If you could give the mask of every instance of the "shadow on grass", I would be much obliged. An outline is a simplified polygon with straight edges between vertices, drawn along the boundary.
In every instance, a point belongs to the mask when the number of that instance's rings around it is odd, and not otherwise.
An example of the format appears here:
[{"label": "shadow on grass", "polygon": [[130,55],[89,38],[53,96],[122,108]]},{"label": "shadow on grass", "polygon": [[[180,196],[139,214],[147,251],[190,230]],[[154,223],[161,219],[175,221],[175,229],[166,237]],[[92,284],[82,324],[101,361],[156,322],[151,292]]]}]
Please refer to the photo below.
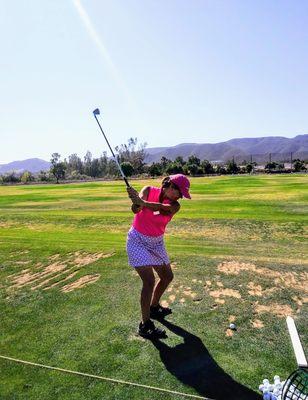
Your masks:
[{"label": "shadow on grass", "polygon": [[170,347],[162,341],[158,340],[152,340],[153,345],[159,350],[161,359],[168,371],[184,384],[192,387],[202,396],[217,400],[259,400],[262,398],[257,393],[238,383],[234,380],[218,366],[198,336],[196,336],[180,327],[162,319],[161,323],[172,332],[184,339],[184,342],[173,347]]}]

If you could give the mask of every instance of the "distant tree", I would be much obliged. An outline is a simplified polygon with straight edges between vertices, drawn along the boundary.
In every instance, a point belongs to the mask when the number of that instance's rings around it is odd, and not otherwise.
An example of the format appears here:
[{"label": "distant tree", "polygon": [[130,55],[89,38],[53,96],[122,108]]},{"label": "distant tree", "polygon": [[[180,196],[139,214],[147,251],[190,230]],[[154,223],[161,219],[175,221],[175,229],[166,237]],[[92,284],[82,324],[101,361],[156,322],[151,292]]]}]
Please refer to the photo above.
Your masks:
[{"label": "distant tree", "polygon": [[200,166],[201,160],[197,157],[194,155],[192,155],[188,157],[188,159],[187,164],[190,165],[194,165],[194,164],[198,166]]},{"label": "distant tree", "polygon": [[239,172],[239,168],[234,160],[229,160],[231,161],[228,161],[226,168],[226,172],[229,174],[237,174]]},{"label": "distant tree", "polygon": [[103,177],[107,175],[108,173],[108,160],[107,153],[105,152],[103,152],[99,159],[99,164],[100,176]]},{"label": "distant tree", "polygon": [[227,172],[224,166],[219,164],[216,167],[216,173],[222,175],[228,174],[227,173]]},{"label": "distant tree", "polygon": [[293,168],[295,172],[299,172],[305,170],[306,170],[305,163],[305,162],[299,159],[295,159],[293,162]]},{"label": "distant tree", "polygon": [[168,176],[169,175],[180,173],[183,173],[183,169],[182,165],[175,162],[172,162],[168,164],[165,170],[165,172]]},{"label": "distant tree", "polygon": [[189,175],[195,176],[198,175],[199,171],[199,165],[195,164],[194,164],[187,163],[187,168]]},{"label": "distant tree", "polygon": [[178,164],[179,165],[184,166],[185,164],[185,162],[182,156],[177,156],[174,161],[174,163]]},{"label": "distant tree", "polygon": [[278,163],[277,163],[273,161],[272,162],[268,162],[265,166],[265,170],[268,172],[270,172],[276,170],[278,166]]},{"label": "distant tree", "polygon": [[5,183],[16,183],[20,182],[20,176],[18,176],[14,171],[12,172],[7,173],[3,175],[2,176],[2,182]]},{"label": "distant tree", "polygon": [[138,174],[142,173],[144,168],[145,162],[146,153],[145,149],[147,144],[143,143],[138,146],[137,147],[138,139],[130,137],[127,144],[122,144],[116,147],[115,149],[118,154],[118,159],[120,163],[125,162],[130,162],[133,167],[134,171]]},{"label": "distant tree", "polygon": [[131,163],[129,162],[123,162],[120,164],[123,172],[126,177],[129,177],[133,175],[134,173],[134,169]]},{"label": "distant tree", "polygon": [[38,178],[39,181],[50,181],[50,176],[49,172],[42,170],[38,173],[37,179]]},{"label": "distant tree", "polygon": [[120,175],[116,162],[112,159],[111,158],[108,162],[107,169],[107,175],[110,177],[118,177]]},{"label": "distant tree", "polygon": [[152,177],[157,176],[163,175],[162,174],[162,168],[160,163],[152,163],[148,168],[148,172]]},{"label": "distant tree", "polygon": [[163,175],[166,171],[167,166],[171,163],[172,163],[172,161],[164,156],[163,155],[160,162],[162,171]]},{"label": "distant tree", "polygon": [[83,164],[81,158],[75,153],[73,154],[72,154],[68,157],[67,168],[67,172],[70,173],[73,171],[75,171],[82,175],[83,171]]},{"label": "distant tree", "polygon": [[21,175],[20,180],[22,183],[27,183],[35,180],[34,176],[28,171],[26,171]]},{"label": "distant tree", "polygon": [[214,173],[214,169],[212,164],[207,160],[203,160],[200,165],[204,174],[212,174]]},{"label": "distant tree", "polygon": [[90,176],[94,178],[98,177],[100,174],[100,163],[99,159],[96,158],[92,160],[91,167],[91,171],[90,169],[91,174]]},{"label": "distant tree", "polygon": [[60,157],[61,157],[59,153],[53,153],[50,160],[51,164],[50,172],[56,178],[56,182],[57,184],[59,183],[59,179],[64,179],[65,177],[66,166],[65,163],[60,161]]},{"label": "distant tree", "polygon": [[84,169],[83,167],[84,173],[88,176],[92,176],[92,153],[88,150],[85,155],[84,158]]},{"label": "distant tree", "polygon": [[253,170],[253,165],[250,163],[246,165],[246,171],[247,173],[251,173]]}]

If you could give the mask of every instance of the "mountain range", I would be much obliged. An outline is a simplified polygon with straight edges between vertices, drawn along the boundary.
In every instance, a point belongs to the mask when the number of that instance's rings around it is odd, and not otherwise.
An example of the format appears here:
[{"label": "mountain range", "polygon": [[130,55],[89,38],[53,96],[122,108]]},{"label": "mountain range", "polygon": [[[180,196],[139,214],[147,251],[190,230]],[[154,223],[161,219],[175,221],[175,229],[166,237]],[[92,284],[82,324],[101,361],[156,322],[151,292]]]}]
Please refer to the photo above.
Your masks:
[{"label": "mountain range", "polygon": [[245,158],[248,162],[251,158],[255,161],[260,162],[268,161],[270,153],[277,161],[284,161],[289,160],[292,152],[293,158],[308,158],[308,134],[300,135],[293,138],[288,138],[276,136],[253,138],[232,139],[228,141],[211,144],[206,144],[186,143],[171,147],[164,147],[150,148],[146,149],[147,155],[146,162],[149,163],[160,161],[162,156],[174,160],[177,156],[181,156],[186,160],[190,155],[194,155],[202,160],[206,159],[213,162],[227,161],[233,158],[237,161],[243,161]]},{"label": "mountain range", "polygon": [[7,164],[4,164],[0,165],[0,174],[2,174],[10,172],[22,173],[24,171],[28,171],[34,173],[38,172],[42,170],[49,170],[51,163],[44,160],[37,158],[30,158],[32,159],[28,159],[20,161],[14,161]]},{"label": "mountain range", "polygon": [[[308,159],[308,133],[291,138],[287,138],[278,136],[274,136],[254,138],[247,138],[233,139],[223,142],[215,143],[211,144],[185,143],[170,147],[163,147],[147,148],[145,161],[146,163],[159,162],[163,156],[173,161],[177,156],[181,156],[186,159],[193,154],[202,160],[206,159],[212,162],[224,162],[234,158],[236,162],[241,162],[245,159],[248,161],[252,160],[258,162],[266,162],[270,159],[274,161],[289,161],[291,157],[291,152],[293,158]],[[35,173],[43,170],[47,170],[51,167],[49,162],[36,158],[33,158],[21,161],[14,161],[10,163],[0,165],[0,174],[15,171],[19,173],[26,170]]]}]

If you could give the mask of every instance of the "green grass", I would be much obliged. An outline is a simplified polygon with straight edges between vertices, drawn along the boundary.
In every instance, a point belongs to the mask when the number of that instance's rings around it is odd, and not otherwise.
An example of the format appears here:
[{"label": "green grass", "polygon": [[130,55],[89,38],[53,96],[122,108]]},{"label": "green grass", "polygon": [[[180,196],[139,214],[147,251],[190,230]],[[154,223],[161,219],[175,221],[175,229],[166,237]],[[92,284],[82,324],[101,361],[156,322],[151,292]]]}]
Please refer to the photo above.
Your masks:
[{"label": "green grass", "polygon": [[[175,266],[172,288],[164,297],[173,308],[174,314],[167,319],[176,326],[168,326],[168,337],[161,348],[136,337],[135,332],[140,317],[139,304],[140,281],[127,263],[125,241],[132,217],[124,185],[120,182],[108,182],[62,185],[0,186],[0,354],[35,362],[202,396],[216,397],[206,385],[212,368],[219,380],[232,378],[239,384],[256,391],[263,378],[278,374],[285,379],[296,366],[282,311],[289,310],[295,317],[304,345],[308,345],[307,330],[308,245],[308,175],[294,175],[284,176],[245,176],[198,178],[192,179],[192,201],[182,201],[181,212],[171,221],[166,238],[167,249]],[[159,393],[143,389],[108,383],[18,364],[0,359],[0,399],[36,399],[180,399],[180,396]],[[41,274],[47,266],[58,261],[66,269],[51,273],[48,277],[40,276],[21,287],[13,287],[15,278],[25,276],[27,272]],[[61,288],[87,275],[98,275],[99,279],[78,289],[63,293]],[[82,252],[81,257],[101,252],[110,256],[78,266],[76,252]],[[230,316],[234,317],[239,330],[230,338],[226,335]],[[239,274],[227,274],[221,266],[226,261],[240,267]],[[188,382],[181,374],[183,370],[199,377],[201,383]],[[138,190],[145,184],[160,184],[155,180],[133,182]],[[187,344],[179,334],[181,328],[186,331]],[[211,367],[202,364],[206,359],[211,361]],[[258,320],[264,327],[253,327]],[[62,282],[71,272],[76,274]],[[230,297],[225,293],[235,293],[236,297]],[[270,307],[261,312],[259,306]],[[220,297],[213,297],[221,289]],[[43,290],[57,283],[52,289]]]}]

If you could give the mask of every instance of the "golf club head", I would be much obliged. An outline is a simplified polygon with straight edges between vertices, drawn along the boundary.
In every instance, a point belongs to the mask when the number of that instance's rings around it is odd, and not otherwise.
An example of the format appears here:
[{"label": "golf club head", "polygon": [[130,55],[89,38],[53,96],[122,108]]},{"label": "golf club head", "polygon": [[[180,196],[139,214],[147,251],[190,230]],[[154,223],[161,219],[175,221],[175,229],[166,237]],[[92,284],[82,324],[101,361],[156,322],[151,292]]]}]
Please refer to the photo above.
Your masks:
[{"label": "golf club head", "polygon": [[100,115],[100,111],[97,107],[93,112],[94,115]]}]

